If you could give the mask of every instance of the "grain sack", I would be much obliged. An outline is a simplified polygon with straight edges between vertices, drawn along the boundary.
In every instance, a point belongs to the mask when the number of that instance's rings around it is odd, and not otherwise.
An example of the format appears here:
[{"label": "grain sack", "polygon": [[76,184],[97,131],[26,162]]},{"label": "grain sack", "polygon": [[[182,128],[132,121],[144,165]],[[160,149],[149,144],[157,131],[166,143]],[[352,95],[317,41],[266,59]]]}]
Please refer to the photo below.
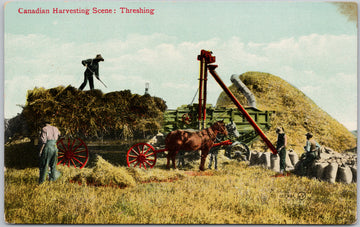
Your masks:
[{"label": "grain sack", "polygon": [[263,163],[263,159],[262,158],[263,152],[258,152],[258,158],[257,165],[262,165]]},{"label": "grain sack", "polygon": [[271,169],[276,172],[280,172],[280,159],[278,155],[271,154],[270,156],[271,164]]},{"label": "grain sack", "polygon": [[293,170],[294,168],[294,166],[291,161],[289,156],[289,152],[287,151],[286,150],[285,162],[286,166],[286,170]]},{"label": "grain sack", "polygon": [[338,166],[338,164],[336,163],[330,163],[324,170],[324,180],[329,182],[331,183],[335,183],[337,174]]},{"label": "grain sack", "polygon": [[270,169],[271,167],[271,162],[270,157],[271,153],[269,152],[266,152],[262,153],[261,157],[260,157],[262,165],[266,168]]},{"label": "grain sack", "polygon": [[355,166],[351,166],[350,168],[352,172],[352,176],[353,176],[352,182],[355,182],[356,184],[357,180],[357,167]]},{"label": "grain sack", "polygon": [[259,152],[255,151],[250,151],[251,155],[250,156],[250,165],[257,165],[259,162]]},{"label": "grain sack", "polygon": [[339,182],[348,184],[352,182],[353,179],[352,172],[349,166],[345,165],[343,166],[339,166],[338,168],[336,181]]},{"label": "grain sack", "polygon": [[293,151],[294,150],[289,150],[288,155],[290,159],[292,165],[295,167],[299,160],[298,154]]},{"label": "grain sack", "polygon": [[327,162],[322,162],[324,163],[315,163],[313,174],[312,176],[315,177],[320,180],[323,180],[324,169],[329,165]]}]

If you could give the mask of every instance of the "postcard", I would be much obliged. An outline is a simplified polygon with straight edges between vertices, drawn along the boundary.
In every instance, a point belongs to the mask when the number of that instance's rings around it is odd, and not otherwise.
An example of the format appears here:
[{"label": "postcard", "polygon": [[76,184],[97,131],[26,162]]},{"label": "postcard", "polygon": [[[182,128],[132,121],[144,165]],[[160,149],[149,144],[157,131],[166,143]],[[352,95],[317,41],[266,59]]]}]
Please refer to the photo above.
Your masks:
[{"label": "postcard", "polygon": [[2,1],[4,13],[4,79],[4,222],[10,224],[294,224],[347,225],[357,223],[357,124],[358,44],[358,2],[312,1],[214,1],[210,0],[166,1]]}]

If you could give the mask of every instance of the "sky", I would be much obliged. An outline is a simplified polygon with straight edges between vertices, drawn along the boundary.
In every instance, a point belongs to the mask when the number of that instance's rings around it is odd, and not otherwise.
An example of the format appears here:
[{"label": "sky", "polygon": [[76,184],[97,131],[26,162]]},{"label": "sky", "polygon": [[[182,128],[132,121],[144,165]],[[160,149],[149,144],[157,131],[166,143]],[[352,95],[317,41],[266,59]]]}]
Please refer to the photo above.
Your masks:
[{"label": "sky", "polygon": [[[84,67],[81,61],[101,54],[106,61],[100,63],[100,77],[107,87],[95,80],[95,88],[101,89],[104,93],[128,89],[133,93],[144,94],[145,82],[150,84],[149,94],[165,99],[168,108],[173,109],[184,104],[190,104],[196,92],[198,85],[199,63],[196,58],[202,49],[211,50],[216,57],[217,72],[226,85],[231,85],[230,77],[234,74],[240,74],[250,71],[266,72],[280,77],[302,91],[320,107],[350,130],[357,130],[357,62],[358,38],[357,24],[339,11],[339,7],[332,3],[320,1],[178,1],[10,1],[5,5],[4,18],[4,118],[10,118],[21,112],[21,105],[25,105],[27,91],[37,87],[49,88],[70,85],[78,88],[83,80]],[[208,103],[215,104],[222,89],[209,74],[208,87]],[[54,14],[52,8],[65,9],[90,9],[90,14]],[[131,9],[154,9],[154,14],[121,13],[122,6]],[[49,9],[50,14],[23,14],[24,9]],[[104,14],[94,13],[93,7],[100,9],[111,9],[113,13]]]}]

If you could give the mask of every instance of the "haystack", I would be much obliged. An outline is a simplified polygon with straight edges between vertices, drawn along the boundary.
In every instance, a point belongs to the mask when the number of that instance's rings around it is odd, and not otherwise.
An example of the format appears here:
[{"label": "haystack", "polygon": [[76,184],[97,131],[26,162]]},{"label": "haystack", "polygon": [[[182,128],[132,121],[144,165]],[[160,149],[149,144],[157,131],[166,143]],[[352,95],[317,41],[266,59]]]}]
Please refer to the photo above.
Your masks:
[{"label": "haystack", "polygon": [[[292,148],[298,153],[303,153],[303,148],[306,140],[305,133],[310,131],[314,134],[314,138],[322,145],[329,147],[339,152],[356,147],[356,137],[341,124],[324,111],[302,92],[298,89],[279,77],[267,73],[255,72],[247,72],[239,76],[243,82],[256,97],[257,108],[261,110],[269,110],[275,111],[271,119],[272,128],[267,134],[268,137],[275,145],[277,137],[274,129],[278,126],[283,126],[288,137],[288,148]],[[217,106],[232,107],[236,107],[223,91],[217,101]],[[243,94],[239,93],[237,88],[232,84],[229,88],[238,99],[242,105],[246,106],[247,101]]]},{"label": "haystack", "polygon": [[132,94],[130,90],[118,91],[103,94],[101,90],[96,90],[82,91],[70,86],[61,86],[50,89],[36,88],[28,91],[26,104],[23,108],[22,114],[25,118],[29,131],[29,137],[36,138],[40,129],[43,119],[52,119],[52,124],[58,127],[63,135],[89,138],[94,139],[103,138],[107,136],[112,139],[120,136],[124,127],[130,128],[135,136],[144,136],[148,134],[157,132],[160,128],[163,114],[167,107],[165,103],[161,98],[144,95]]}]

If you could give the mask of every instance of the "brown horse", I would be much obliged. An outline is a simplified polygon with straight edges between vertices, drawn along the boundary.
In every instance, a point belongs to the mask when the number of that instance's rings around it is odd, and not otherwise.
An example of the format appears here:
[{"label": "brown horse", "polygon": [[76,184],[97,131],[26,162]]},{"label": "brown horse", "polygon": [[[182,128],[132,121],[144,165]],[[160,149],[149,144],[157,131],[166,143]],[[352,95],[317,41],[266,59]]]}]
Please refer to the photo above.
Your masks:
[{"label": "brown horse", "polygon": [[173,165],[174,170],[176,168],[175,159],[177,153],[181,150],[190,151],[194,151],[201,150],[201,157],[200,170],[203,171],[205,162],[207,156],[209,151],[213,145],[216,137],[218,133],[225,135],[229,134],[226,129],[225,124],[223,121],[216,122],[209,128],[204,129],[200,131],[194,131],[194,132],[182,130],[178,130],[170,132],[167,136],[165,140],[165,147],[168,151],[167,158],[167,168],[169,168],[171,158]]}]

